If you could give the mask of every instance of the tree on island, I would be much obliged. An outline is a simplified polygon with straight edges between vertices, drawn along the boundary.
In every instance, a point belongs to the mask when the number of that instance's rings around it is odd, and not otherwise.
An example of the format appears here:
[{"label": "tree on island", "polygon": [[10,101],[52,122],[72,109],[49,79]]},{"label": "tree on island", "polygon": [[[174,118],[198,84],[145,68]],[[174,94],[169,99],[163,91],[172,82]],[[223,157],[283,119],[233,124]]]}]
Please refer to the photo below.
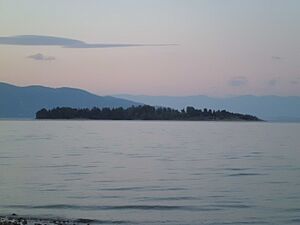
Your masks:
[{"label": "tree on island", "polygon": [[141,105],[139,106],[133,106],[125,109],[121,107],[115,108],[99,108],[95,107],[91,109],[85,108],[81,109],[77,109],[68,107],[59,107],[52,109],[48,110],[44,108],[36,113],[36,119],[81,119],[104,120],[179,120],[202,121],[262,121],[255,116],[229,112],[225,110],[217,110],[217,111],[209,109],[204,108],[203,110],[199,109],[189,106],[185,109],[182,109],[181,111],[167,107],[155,107],[148,105]]}]

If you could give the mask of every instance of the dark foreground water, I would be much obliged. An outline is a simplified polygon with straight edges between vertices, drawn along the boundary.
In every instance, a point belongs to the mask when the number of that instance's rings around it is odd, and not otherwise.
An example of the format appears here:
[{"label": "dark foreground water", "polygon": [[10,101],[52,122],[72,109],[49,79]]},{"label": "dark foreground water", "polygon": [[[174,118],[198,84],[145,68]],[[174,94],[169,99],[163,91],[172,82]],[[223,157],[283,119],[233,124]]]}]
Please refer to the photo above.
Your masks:
[{"label": "dark foreground water", "polygon": [[0,215],[7,215],[13,213],[22,215],[49,218],[93,219],[95,223],[112,224],[249,224],[300,224],[300,124],[219,122],[189,122],[93,121],[0,121]]}]

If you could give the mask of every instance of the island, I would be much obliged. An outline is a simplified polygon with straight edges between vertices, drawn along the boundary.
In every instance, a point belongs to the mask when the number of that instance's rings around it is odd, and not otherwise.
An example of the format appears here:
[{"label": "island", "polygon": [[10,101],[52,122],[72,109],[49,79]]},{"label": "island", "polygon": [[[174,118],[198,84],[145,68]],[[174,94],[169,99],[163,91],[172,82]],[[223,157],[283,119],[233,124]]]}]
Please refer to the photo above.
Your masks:
[{"label": "island", "polygon": [[186,107],[186,109],[179,110],[166,107],[156,107],[148,105],[140,105],[138,106],[132,106],[128,108],[124,108],[120,107],[116,108],[99,108],[95,107],[91,109],[85,108],[79,109],[68,107],[59,107],[48,110],[44,108],[36,112],[36,119],[78,119],[101,120],[168,120],[191,121],[263,121],[255,116],[245,114],[235,113],[229,112],[225,110],[198,109],[190,106]]}]

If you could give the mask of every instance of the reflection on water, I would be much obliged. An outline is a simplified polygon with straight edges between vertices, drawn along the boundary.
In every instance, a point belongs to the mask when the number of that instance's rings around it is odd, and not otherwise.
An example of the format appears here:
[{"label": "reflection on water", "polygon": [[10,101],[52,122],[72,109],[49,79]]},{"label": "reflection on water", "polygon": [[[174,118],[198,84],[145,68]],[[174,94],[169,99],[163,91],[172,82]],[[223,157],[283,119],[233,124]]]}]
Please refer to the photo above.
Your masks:
[{"label": "reflection on water", "polygon": [[219,122],[163,122],[121,121],[0,121],[0,211],[2,215],[14,213],[25,215],[51,217],[60,217],[76,219],[81,218],[91,222],[105,224],[245,224],[300,224],[300,124]]}]

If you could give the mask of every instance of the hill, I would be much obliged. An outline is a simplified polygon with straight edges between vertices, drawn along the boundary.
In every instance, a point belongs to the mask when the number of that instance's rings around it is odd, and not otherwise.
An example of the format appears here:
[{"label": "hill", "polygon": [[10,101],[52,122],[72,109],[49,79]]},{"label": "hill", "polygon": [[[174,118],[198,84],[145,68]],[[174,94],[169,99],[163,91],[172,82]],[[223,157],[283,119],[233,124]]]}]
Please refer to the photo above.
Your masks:
[{"label": "hill", "polygon": [[146,104],[157,106],[165,106],[173,108],[180,109],[184,108],[187,106],[192,106],[198,108],[208,108],[217,110],[222,109],[229,111],[245,114],[249,114],[254,115],[264,120],[273,121],[300,121],[300,97],[294,96],[283,97],[279,96],[255,96],[249,95],[233,97],[222,98],[203,96],[205,95],[191,96],[157,96],[135,95],[116,95],[116,97],[120,97],[126,99],[139,102]]},{"label": "hill", "polygon": [[63,106],[65,107],[86,108],[90,108],[95,106],[100,108],[107,107],[122,107],[126,108],[135,105],[141,105],[133,101],[132,101],[110,96],[99,96],[80,89],[70,88],[52,88],[40,86],[34,86],[20,87],[5,83],[0,83],[0,118],[34,118],[36,111],[42,108],[51,108]]}]

